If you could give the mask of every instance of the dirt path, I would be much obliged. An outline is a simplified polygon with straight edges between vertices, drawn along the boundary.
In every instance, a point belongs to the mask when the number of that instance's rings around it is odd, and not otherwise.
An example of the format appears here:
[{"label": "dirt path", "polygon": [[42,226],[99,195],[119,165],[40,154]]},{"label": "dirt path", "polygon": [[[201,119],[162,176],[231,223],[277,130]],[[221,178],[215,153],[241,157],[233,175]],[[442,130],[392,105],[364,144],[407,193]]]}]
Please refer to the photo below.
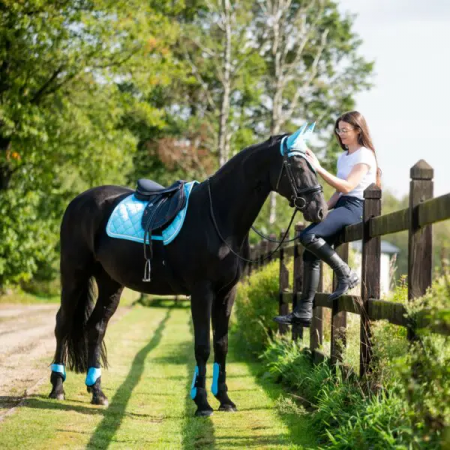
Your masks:
[{"label": "dirt path", "polygon": [[[50,372],[49,366],[55,347],[54,329],[55,325],[55,317],[59,304],[37,305],[16,305],[0,304],[0,418],[21,401],[25,396],[29,394],[43,382],[48,380]],[[129,307],[121,307],[114,316],[113,321],[117,320],[129,311]]]}]

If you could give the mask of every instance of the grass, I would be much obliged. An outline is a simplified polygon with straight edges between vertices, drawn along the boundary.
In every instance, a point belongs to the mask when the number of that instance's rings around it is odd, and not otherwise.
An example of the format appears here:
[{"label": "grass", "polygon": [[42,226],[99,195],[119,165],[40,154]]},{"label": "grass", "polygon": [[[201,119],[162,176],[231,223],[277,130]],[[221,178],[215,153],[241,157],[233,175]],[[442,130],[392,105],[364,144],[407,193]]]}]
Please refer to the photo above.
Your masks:
[{"label": "grass", "polygon": [[[135,307],[121,320],[108,328],[107,339],[111,368],[102,375],[104,390],[110,401],[110,406],[106,408],[91,405],[84,384],[84,375],[69,374],[65,384],[66,400],[59,402],[46,398],[50,387],[47,382],[13,414],[0,423],[0,440],[2,449],[31,448],[35,449],[60,448],[76,449],[80,448],[229,449],[233,448],[284,449],[316,448],[316,437],[309,427],[308,414],[283,394],[282,388],[261,374],[261,364],[240,359],[230,348],[229,363],[227,367],[229,394],[240,410],[235,413],[215,412],[211,418],[194,418],[195,405],[188,395],[195,364],[189,302],[175,306],[172,301],[169,306]],[[208,371],[208,390],[211,383],[213,355],[211,355]],[[215,410],[220,405],[210,393],[208,399]]]}]

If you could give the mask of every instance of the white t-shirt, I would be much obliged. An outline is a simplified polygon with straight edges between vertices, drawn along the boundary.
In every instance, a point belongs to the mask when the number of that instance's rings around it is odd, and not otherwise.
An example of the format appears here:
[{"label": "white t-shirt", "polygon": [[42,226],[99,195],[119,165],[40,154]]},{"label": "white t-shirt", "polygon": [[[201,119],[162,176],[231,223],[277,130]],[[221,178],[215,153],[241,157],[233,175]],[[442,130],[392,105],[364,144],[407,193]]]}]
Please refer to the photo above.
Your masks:
[{"label": "white t-shirt", "polygon": [[377,166],[374,152],[362,146],[361,148],[349,155],[347,151],[345,151],[338,157],[337,166],[337,177],[346,180],[354,166],[361,163],[369,165],[369,170],[365,175],[357,186],[350,192],[344,195],[349,196],[353,196],[362,199],[364,190],[371,184],[376,182],[376,176]]}]

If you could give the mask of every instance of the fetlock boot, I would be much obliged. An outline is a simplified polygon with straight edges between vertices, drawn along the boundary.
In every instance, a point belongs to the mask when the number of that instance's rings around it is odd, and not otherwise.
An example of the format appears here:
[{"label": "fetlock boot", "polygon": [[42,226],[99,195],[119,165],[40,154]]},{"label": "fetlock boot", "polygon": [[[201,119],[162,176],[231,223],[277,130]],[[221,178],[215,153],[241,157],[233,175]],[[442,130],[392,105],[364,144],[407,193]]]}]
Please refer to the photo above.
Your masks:
[{"label": "fetlock boot", "polygon": [[315,238],[315,239],[305,244],[306,249],[315,255],[330,266],[333,270],[336,276],[337,282],[337,286],[335,290],[327,299],[331,302],[338,298],[357,285],[360,281],[357,273],[346,264],[326,241],[321,238]]},{"label": "fetlock boot", "polygon": [[320,260],[315,260],[313,261],[304,261],[303,266],[303,291],[299,302],[294,311],[286,315],[281,315],[274,318],[277,323],[286,325],[293,324],[308,327],[311,323],[313,312],[313,303],[320,279]]}]

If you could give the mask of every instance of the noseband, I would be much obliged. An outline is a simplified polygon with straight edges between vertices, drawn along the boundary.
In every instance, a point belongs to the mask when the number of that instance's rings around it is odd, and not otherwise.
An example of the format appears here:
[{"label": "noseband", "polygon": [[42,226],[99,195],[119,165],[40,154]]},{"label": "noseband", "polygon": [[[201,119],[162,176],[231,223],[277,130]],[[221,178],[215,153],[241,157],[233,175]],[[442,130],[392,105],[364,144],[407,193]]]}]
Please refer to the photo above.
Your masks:
[{"label": "noseband", "polygon": [[284,169],[285,169],[291,187],[292,193],[290,203],[290,205],[301,211],[305,210],[309,203],[304,196],[321,192],[323,192],[323,188],[319,183],[311,187],[303,188],[298,188],[293,172],[292,167],[289,161],[289,158],[295,155],[299,156],[305,159],[311,170],[315,173],[316,171],[307,159],[305,151],[297,150],[288,151],[286,143],[286,136],[281,140],[280,147],[280,152],[283,158],[283,162],[276,186],[276,192],[278,190]]}]

